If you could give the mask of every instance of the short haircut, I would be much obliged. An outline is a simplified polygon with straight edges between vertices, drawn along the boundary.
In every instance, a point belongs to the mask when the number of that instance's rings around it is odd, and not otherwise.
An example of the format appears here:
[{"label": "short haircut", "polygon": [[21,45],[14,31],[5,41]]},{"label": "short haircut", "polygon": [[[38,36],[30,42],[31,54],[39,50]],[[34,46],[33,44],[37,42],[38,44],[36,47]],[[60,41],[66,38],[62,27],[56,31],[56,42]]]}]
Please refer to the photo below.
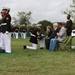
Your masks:
[{"label": "short haircut", "polygon": [[57,24],[62,26],[63,24],[60,22]]},{"label": "short haircut", "polygon": [[71,15],[69,13],[67,16],[71,17]]}]

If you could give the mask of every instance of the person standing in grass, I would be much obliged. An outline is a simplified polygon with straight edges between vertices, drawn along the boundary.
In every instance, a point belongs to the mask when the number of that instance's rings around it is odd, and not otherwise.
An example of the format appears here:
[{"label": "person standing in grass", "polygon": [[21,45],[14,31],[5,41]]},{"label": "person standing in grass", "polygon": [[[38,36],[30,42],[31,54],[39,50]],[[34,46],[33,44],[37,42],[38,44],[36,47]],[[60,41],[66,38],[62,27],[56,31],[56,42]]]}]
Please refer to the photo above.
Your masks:
[{"label": "person standing in grass", "polygon": [[41,37],[37,35],[39,35],[39,30],[41,30],[41,24],[38,24],[31,30],[30,35],[30,41],[32,45],[33,46],[28,46],[24,45],[23,48],[24,49],[37,50],[38,41],[37,38],[39,39]]},{"label": "person standing in grass", "polygon": [[4,11],[0,11],[2,12],[0,13],[2,18],[0,20],[0,48],[2,48],[2,36],[1,38],[2,31],[2,27],[1,23],[2,23],[5,16]]},{"label": "person standing in grass", "polygon": [[19,37],[19,27],[15,26],[15,30],[14,35],[15,33],[15,38],[18,39]]},{"label": "person standing in grass", "polygon": [[11,32],[10,34],[11,30],[11,17],[9,13],[10,12],[10,8],[4,8],[3,7],[2,12],[4,12],[4,18],[2,19],[1,26],[1,31],[2,35],[1,33],[2,41],[2,52],[11,53]]},{"label": "person standing in grass", "polygon": [[73,24],[71,18],[70,20],[71,15],[69,13],[67,16],[66,28],[67,35],[70,36],[72,31],[72,28]]}]

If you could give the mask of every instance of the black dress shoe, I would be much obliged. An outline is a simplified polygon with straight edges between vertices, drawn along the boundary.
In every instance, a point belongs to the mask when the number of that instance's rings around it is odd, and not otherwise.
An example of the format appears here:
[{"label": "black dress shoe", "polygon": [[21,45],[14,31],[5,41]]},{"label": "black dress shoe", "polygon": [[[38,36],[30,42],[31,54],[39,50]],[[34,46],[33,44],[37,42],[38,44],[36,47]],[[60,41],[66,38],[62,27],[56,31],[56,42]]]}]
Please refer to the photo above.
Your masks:
[{"label": "black dress shoe", "polygon": [[26,45],[25,46],[24,44],[23,49],[26,49]]},{"label": "black dress shoe", "polygon": [[42,46],[40,49],[44,49]]},{"label": "black dress shoe", "polygon": [[3,48],[0,52],[1,53],[5,53],[5,50]]}]

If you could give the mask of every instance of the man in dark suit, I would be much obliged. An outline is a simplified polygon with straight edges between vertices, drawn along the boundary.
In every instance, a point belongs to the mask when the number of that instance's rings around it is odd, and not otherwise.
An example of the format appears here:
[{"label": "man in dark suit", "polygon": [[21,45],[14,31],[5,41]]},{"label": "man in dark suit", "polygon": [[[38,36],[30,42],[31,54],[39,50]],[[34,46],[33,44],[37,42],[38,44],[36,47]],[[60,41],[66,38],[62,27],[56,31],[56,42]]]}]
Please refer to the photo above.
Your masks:
[{"label": "man in dark suit", "polygon": [[68,13],[67,17],[66,28],[67,35],[70,36],[72,31],[72,28],[73,24],[71,19],[69,18],[71,17]]}]

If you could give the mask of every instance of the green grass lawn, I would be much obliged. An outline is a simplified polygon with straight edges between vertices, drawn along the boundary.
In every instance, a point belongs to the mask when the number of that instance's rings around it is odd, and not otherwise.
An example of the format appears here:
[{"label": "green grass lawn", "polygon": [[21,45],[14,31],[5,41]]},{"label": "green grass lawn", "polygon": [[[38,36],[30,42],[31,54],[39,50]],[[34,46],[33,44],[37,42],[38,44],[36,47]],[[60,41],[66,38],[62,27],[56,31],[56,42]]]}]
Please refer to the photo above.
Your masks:
[{"label": "green grass lawn", "polygon": [[49,50],[43,49],[44,50],[39,49],[39,45],[38,48],[38,50],[37,51],[27,50],[28,49],[24,50],[23,49],[23,45],[32,45],[29,43],[29,39],[28,38],[26,39],[12,39],[12,53],[10,54],[5,53],[4,55],[4,53],[0,53],[0,75],[75,75],[75,52],[74,50],[70,51],[64,51],[50,52]]}]

